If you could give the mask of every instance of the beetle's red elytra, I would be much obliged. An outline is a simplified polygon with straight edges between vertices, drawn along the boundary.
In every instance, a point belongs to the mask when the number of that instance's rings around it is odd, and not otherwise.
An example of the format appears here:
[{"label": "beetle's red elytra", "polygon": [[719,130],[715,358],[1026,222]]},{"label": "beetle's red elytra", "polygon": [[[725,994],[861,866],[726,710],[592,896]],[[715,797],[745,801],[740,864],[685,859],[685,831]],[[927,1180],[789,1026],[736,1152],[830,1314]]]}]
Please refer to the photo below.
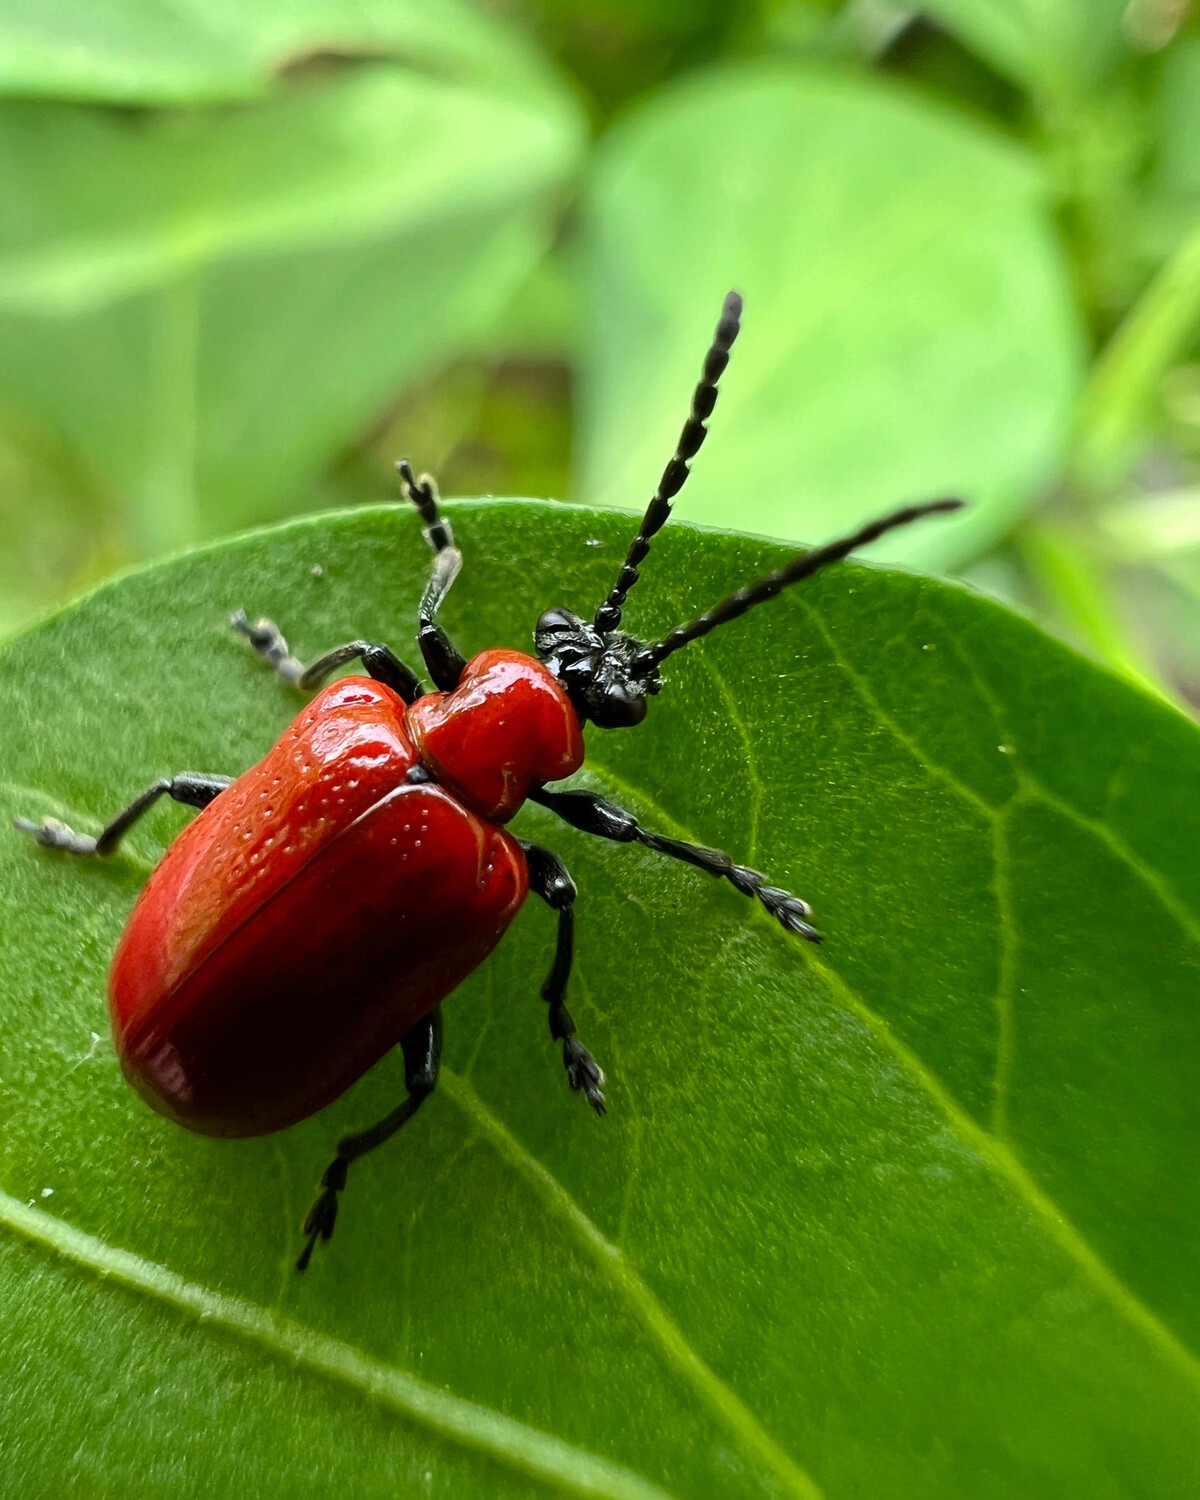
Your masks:
[{"label": "beetle's red elytra", "polygon": [[[109,1002],[117,1049],[127,1077],[154,1107],[195,1131],[226,1136],[256,1135],[284,1128],[335,1098],[396,1044],[493,949],[529,891],[527,865],[519,844],[498,826],[518,808],[532,782],[570,776],[583,760],[578,720],[562,688],[540,663],[513,651],[489,651],[470,662],[458,689],[407,704],[385,684],[353,676],[328,687],[307,706],[265,758],[220,794],[174,842],[141,893],[117,949],[110,975]],[[413,766],[424,766],[437,780],[407,781]]]},{"label": "beetle's red elytra", "polygon": [[355,639],[303,667],[274,623],[236,612],[231,623],[288,683],[309,689],[357,659],[368,675],[343,678],[317,693],[261,761],[237,777],[186,772],[154,782],[93,838],[53,820],[14,822],[43,846],[83,857],[110,855],[136,820],[162,795],[201,810],[156,867],[130,914],[111,966],[108,1000],[117,1050],[127,1078],[153,1107],[190,1130],[231,1138],[269,1133],[304,1119],[338,1096],[396,1044],[404,1051],[407,1097],[377,1125],[341,1139],[306,1222],[298,1269],[306,1269],[317,1242],[331,1238],[350,1163],[394,1135],[436,1087],[442,1036],[440,1002],[493,951],[531,889],[559,915],[556,949],[542,992],[571,1087],[604,1113],[603,1072],[579,1039],[565,1001],[574,950],[574,884],[559,856],[504,829],[526,800],[535,800],[581,831],[620,842],[636,842],[728,881],[798,936],[820,942],[807,903],[717,850],[656,835],[619,806],[590,792],[551,789],[584,764],[583,724],[605,729],[638,725],[662,683],[658,668],[671,654],[893,528],[961,505],[950,498],[910,506],[795,558],[649,645],[620,630],[626,600],[703,440],[742,312],[741,297],[729,293],[684,428],[611,591],[590,622],[563,607],[544,611],[534,633],[536,655],[494,648],[465,660],[436,618],[463,561],[430,477],[398,464],[403,490],[420,514],[435,560],[419,611],[418,644],[435,692],[384,645]]}]

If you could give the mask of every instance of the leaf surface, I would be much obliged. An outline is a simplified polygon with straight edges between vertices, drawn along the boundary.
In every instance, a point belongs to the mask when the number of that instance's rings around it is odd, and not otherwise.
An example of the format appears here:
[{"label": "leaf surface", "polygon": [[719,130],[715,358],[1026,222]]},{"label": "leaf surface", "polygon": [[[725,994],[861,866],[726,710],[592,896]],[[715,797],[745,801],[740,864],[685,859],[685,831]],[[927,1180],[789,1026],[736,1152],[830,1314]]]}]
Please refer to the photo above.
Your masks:
[{"label": "leaf surface", "polygon": [[588,234],[592,321],[583,372],[580,491],[588,501],[632,505],[648,497],[674,445],[722,297],[733,286],[746,296],[745,319],[714,420],[720,433],[680,497],[678,512],[691,519],[804,539],[832,535],[905,499],[961,493],[973,503],[956,523],[931,533],[897,533],[880,552],[938,567],[959,563],[1002,534],[1051,479],[1061,460],[1080,374],[1081,331],[1045,196],[1030,161],[971,122],[900,92],[824,71],[748,66],[715,73],[639,108],[601,144],[589,199]]},{"label": "leaf surface", "polygon": [[[291,1271],[299,1223],[337,1135],[386,1113],[403,1091],[399,1059],[388,1059],[321,1116],[277,1137],[240,1143],[197,1139],[151,1113],[120,1078],[106,1030],[104,969],[138,887],[186,812],[157,809],[110,864],[85,865],[0,837],[0,1121],[0,1403],[11,1492],[512,1495],[731,1497],[1186,1497],[1200,1483],[1200,1298],[1197,1293],[1200,908],[1200,739],[1195,728],[964,588],[848,565],[822,575],[678,656],[642,730],[591,735],[584,778],[661,831],[724,847],[813,901],[827,944],[803,947],[728,889],[645,851],[594,842],[527,808],[516,827],[561,852],[579,885],[579,962],[571,997],[581,1034],[610,1072],[610,1115],[597,1121],[568,1093],[536,991],[554,943],[551,914],[532,902],[490,961],[448,1003],[444,1086],[399,1138],[354,1169],[337,1235],[302,1279]],[[3,813],[56,814],[91,829],[153,777],[179,769],[236,772],[263,754],[298,701],[232,638],[224,619],[238,605],[276,617],[305,658],[355,635],[387,639],[407,656],[428,557],[415,516],[390,508],[296,523],[126,576],[5,646],[0,658]],[[453,508],[467,561],[444,618],[465,649],[525,644],[539,610],[554,603],[588,611],[609,587],[631,518],[524,501]],[[657,540],[626,622],[652,636],[785,555],[764,542],[676,526]]]}]

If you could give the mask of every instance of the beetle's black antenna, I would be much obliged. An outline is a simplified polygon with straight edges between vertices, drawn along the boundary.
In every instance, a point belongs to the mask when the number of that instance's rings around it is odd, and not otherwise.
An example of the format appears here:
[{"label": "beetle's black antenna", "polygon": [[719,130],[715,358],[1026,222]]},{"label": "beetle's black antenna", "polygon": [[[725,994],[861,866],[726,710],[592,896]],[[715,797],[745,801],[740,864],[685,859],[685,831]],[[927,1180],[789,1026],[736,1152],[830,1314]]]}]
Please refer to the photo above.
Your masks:
[{"label": "beetle's black antenna", "polygon": [[945,498],[907,507],[865,525],[855,533],[800,555],[789,563],[730,595],[711,609],[691,621],[676,627],[661,641],[643,648],[630,665],[634,673],[645,674],[672,654],[721,625],[738,617],[756,605],[776,596],[785,588],[806,578],[892,530],[929,515],[955,511],[964,504],[960,499]]},{"label": "beetle's black antenna", "polygon": [[665,468],[657,490],[649,504],[638,533],[631,545],[612,591],[596,613],[593,624],[598,631],[611,632],[621,624],[623,604],[639,576],[639,567],[650,550],[650,541],[670,517],[672,501],[688,478],[690,461],[701,447],[707,434],[706,422],[715,407],[718,381],[728,362],[730,349],[739,332],[743,300],[738,292],[731,290],[725,298],[720,319],[704,362],[702,377],[693,394],[691,409],[683,428],[674,454]]}]

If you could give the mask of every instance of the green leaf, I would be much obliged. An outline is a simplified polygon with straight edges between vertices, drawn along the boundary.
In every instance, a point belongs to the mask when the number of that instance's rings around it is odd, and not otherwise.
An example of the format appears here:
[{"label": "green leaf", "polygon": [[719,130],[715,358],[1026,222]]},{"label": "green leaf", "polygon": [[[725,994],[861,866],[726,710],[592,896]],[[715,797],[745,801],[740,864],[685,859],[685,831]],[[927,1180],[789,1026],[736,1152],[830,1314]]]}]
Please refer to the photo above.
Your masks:
[{"label": "green leaf", "polygon": [[264,105],[138,121],[71,107],[9,102],[0,109],[0,152],[13,166],[0,185],[0,405],[67,453],[121,517],[141,550],[156,550],[277,515],[404,382],[434,367],[486,331],[546,250],[558,193],[582,146],[578,118],[570,104],[517,100],[392,69],[368,67],[325,87],[297,91]]},{"label": "green leaf", "polygon": [[[104,969],[139,885],[186,813],[157,809],[110,864],[84,864],[0,837],[1,1412],[12,1493],[519,1496],[541,1493],[688,1497],[1187,1497],[1200,1481],[1197,1232],[1200,737],[1195,727],[968,590],[898,573],[842,566],[672,659],[666,688],[637,733],[591,734],[585,779],[662,831],[724,847],[812,900],[827,941],[819,952],[794,941],[731,890],[648,852],[589,840],[530,808],[515,826],[561,851],[579,884],[575,1019],[610,1075],[610,1115],[599,1122],[567,1090],[537,992],[554,941],[551,914],[533,902],[488,964],[447,1005],[447,1072],[441,1090],[395,1142],[355,1168],[336,1236],[303,1279],[291,1271],[299,1222],[338,1135],[391,1109],[403,1089],[400,1062],[390,1058],[321,1116],[273,1139],[232,1143],[193,1137],[149,1111],[119,1077],[104,1019]],[[233,639],[225,618],[235,605],[274,615],[304,657],[354,635],[388,639],[408,656],[428,556],[415,515],[383,509],[288,525],[124,577],[6,646],[0,658],[4,814],[59,815],[89,829],[164,771],[240,771],[279,735],[299,700]],[[452,514],[467,560],[445,618],[464,648],[526,643],[537,612],[554,602],[587,611],[608,588],[632,524],[630,517],[527,502],[459,505]],[[756,539],[671,527],[656,543],[628,623],[653,636],[785,555]]]},{"label": "green leaf", "polygon": [[513,29],[504,27],[460,0],[208,0],[17,0],[7,0],[0,15],[0,93],[98,100],[116,104],[157,105],[244,99],[267,93],[276,72],[309,56],[389,56],[437,74],[524,91],[554,86],[547,67]]},{"label": "green leaf", "polygon": [[924,0],[922,7],[1000,71],[1037,94],[1070,100],[1098,86],[1127,49],[1122,24],[1130,5],[1127,0],[1014,0]]},{"label": "green leaf", "polygon": [[1195,106],[1200,93],[1200,34],[1182,36],[1163,57],[1161,86],[1157,103],[1158,147],[1154,186],[1163,196],[1200,200],[1200,115]]},{"label": "green leaf", "polygon": [[911,497],[961,492],[973,503],[953,526],[898,534],[885,553],[944,567],[979,552],[1034,500],[1060,464],[1080,372],[1080,336],[1068,282],[1039,185],[1024,158],[961,118],[885,88],[818,71],[745,68],[711,77],[643,107],[607,140],[592,187],[589,217],[593,323],[584,377],[581,491],[588,500],[629,505],[648,495],[671,452],[723,292],[735,285],[746,297],[745,326],[724,381],[710,440],[679,503],[682,515],[816,541]]}]

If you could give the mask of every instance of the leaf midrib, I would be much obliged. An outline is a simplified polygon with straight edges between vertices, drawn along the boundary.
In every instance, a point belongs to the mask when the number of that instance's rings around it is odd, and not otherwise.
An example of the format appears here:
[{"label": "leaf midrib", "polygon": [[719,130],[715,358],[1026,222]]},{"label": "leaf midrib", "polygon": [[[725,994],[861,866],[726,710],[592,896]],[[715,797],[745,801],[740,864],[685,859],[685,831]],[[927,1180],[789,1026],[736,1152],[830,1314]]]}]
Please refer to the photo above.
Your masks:
[{"label": "leaf midrib", "polygon": [[100,1277],[245,1339],[310,1372],[335,1381],[391,1408],[460,1446],[483,1453],[564,1493],[596,1500],[674,1500],[670,1494],[633,1471],[488,1408],[463,1400],[369,1356],[347,1343],[319,1333],[250,1302],[187,1281],[169,1269],[109,1244],[0,1190],[0,1223],[26,1240],[49,1250]]}]

